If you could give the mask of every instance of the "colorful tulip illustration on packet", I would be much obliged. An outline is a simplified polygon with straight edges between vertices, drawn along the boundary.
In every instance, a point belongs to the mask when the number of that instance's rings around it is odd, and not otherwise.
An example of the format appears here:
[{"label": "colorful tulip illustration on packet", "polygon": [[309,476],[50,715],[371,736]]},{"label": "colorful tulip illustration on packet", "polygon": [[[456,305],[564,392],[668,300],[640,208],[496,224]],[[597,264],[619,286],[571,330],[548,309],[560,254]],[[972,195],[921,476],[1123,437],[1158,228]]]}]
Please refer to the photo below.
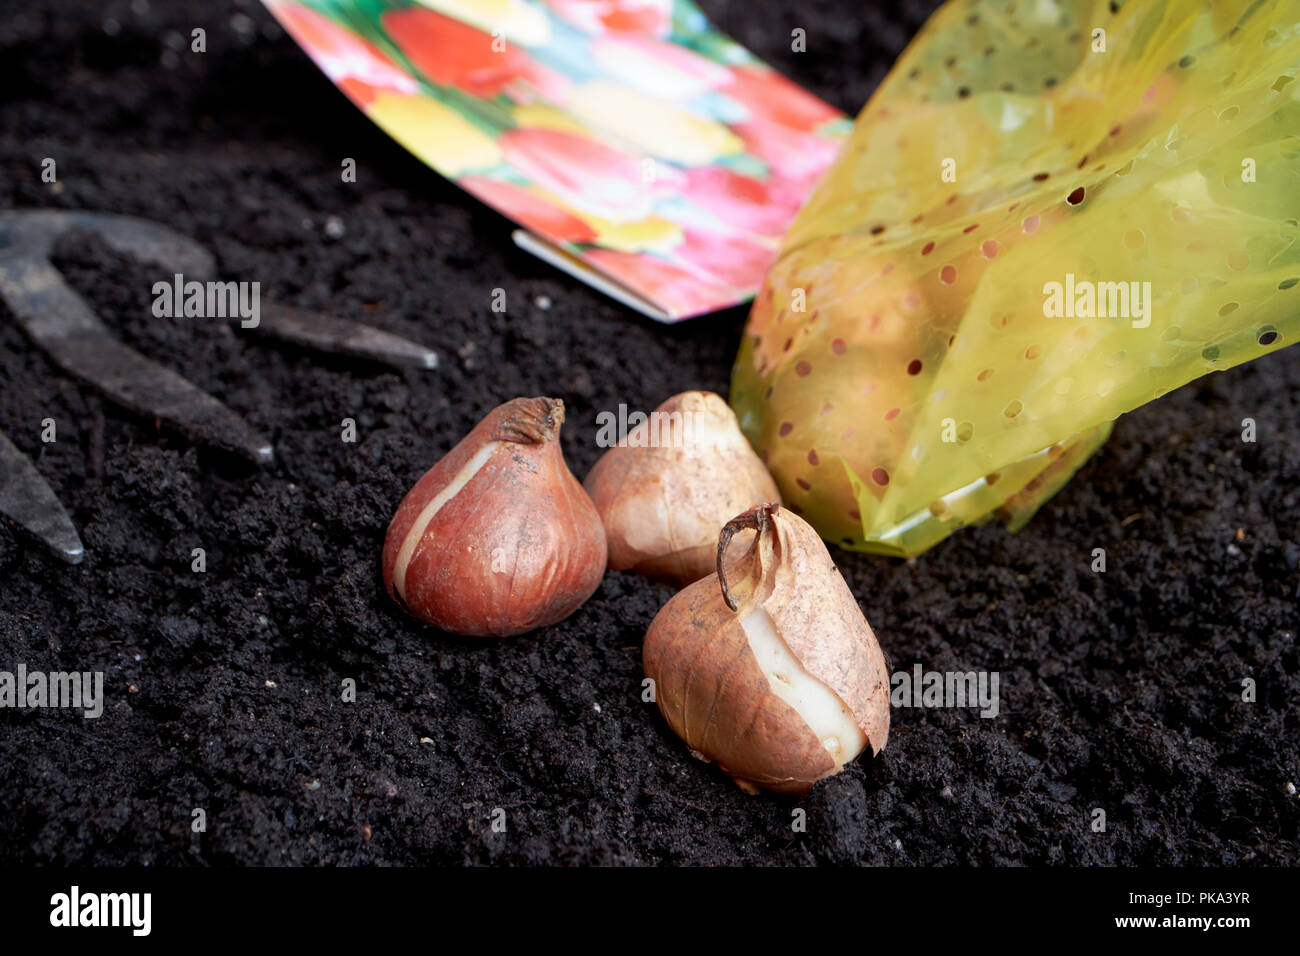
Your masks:
[{"label": "colorful tulip illustration on packet", "polygon": [[742,425],[793,507],[827,539],[855,550],[917,555],[961,526],[1000,516],[1017,528],[1104,442],[1116,417],[1196,378],[1294,343],[1300,320],[1300,3],[1279,1],[1019,2],[949,3],[932,18],[863,111],[843,152],[799,214],[753,308],[733,376],[732,401]]},{"label": "colorful tulip illustration on packet", "polygon": [[712,27],[687,0],[267,0],[269,9],[330,78],[385,131],[438,171],[558,249],[565,259],[612,280],[650,306],[646,311],[668,322],[738,304],[753,297],[778,249],[781,237],[819,176],[834,158],[850,125],[841,113],[787,80]]}]

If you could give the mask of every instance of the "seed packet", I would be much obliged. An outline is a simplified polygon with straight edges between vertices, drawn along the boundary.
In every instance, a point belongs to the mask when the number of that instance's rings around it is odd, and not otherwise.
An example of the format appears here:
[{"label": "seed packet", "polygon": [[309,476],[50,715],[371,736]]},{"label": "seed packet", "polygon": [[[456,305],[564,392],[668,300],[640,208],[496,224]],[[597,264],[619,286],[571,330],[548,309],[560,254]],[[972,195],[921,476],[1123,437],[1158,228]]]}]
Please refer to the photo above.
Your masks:
[{"label": "seed packet", "polygon": [[780,75],[717,30],[686,0],[267,0],[268,8],[336,85],[377,124],[423,161],[520,225],[513,237],[522,247],[657,320],[674,321],[752,300],[793,216],[841,145],[850,123],[840,112]]},{"label": "seed packet", "polygon": [[842,153],[797,217],[753,309],[733,374],[732,400],[743,428],[769,466],[788,502],[828,539],[851,549],[915,556],[962,526],[999,516],[1020,527],[1105,439],[1115,418],[1199,376],[1265,355],[1295,341],[1300,326],[1300,4],[1293,0],[1010,1],[949,3],[929,21],[862,112]]}]

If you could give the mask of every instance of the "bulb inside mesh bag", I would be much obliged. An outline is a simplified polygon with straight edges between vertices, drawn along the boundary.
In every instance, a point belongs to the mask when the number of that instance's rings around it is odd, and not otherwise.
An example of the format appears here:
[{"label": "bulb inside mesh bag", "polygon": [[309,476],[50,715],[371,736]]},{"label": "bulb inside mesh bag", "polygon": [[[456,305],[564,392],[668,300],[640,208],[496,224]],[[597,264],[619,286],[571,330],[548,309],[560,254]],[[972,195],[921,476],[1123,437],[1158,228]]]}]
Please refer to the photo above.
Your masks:
[{"label": "bulb inside mesh bag", "polygon": [[1251,359],[1296,341],[1300,317],[1300,1],[1285,2],[1104,2],[1019,2],[949,3],[932,18],[858,118],[851,138],[793,225],[752,311],[733,375],[732,400],[744,430],[771,470],[787,500],[829,540],[855,550],[917,555],[962,525],[1000,516],[1016,529],[1104,442],[1116,417],[1201,375]]}]

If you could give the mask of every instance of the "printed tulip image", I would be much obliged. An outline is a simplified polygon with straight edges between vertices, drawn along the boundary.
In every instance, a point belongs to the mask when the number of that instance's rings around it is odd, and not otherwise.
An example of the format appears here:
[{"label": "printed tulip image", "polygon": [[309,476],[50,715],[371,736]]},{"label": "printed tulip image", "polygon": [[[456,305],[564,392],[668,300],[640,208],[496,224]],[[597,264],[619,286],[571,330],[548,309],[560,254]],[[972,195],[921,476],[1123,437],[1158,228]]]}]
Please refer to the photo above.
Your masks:
[{"label": "printed tulip image", "polygon": [[1019,528],[1107,437],[1114,418],[1205,374],[1251,360],[1295,342],[1300,328],[1300,44],[1294,3],[1131,2],[1113,15],[1105,1],[1050,4],[985,4],[975,16],[956,3],[938,12],[861,113],[848,143],[797,218],[752,310],[734,372],[731,399],[744,430],[772,471],[790,508],[805,516],[826,539],[848,548],[902,555],[919,554],[960,527],[998,517]]},{"label": "printed tulip image", "polygon": [[716,30],[689,0],[267,0],[266,5],[327,75],[367,116],[417,157],[529,231],[533,243],[547,244],[547,257],[588,283],[614,282],[642,312],[670,323],[742,303],[754,296],[777,252],[778,239],[842,145],[848,122],[840,111],[795,84]]}]

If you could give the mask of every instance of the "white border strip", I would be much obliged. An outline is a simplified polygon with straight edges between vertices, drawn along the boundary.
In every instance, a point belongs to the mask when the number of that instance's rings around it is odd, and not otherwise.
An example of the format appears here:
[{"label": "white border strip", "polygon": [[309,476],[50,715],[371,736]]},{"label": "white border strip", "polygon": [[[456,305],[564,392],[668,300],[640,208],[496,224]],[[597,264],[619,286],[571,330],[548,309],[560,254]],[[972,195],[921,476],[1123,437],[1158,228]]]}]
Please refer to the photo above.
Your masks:
[{"label": "white border strip", "polygon": [[515,228],[511,235],[514,242],[520,248],[634,310],[659,322],[671,324],[679,320],[650,301],[600,273],[580,259],[560,247],[525,230]]}]

